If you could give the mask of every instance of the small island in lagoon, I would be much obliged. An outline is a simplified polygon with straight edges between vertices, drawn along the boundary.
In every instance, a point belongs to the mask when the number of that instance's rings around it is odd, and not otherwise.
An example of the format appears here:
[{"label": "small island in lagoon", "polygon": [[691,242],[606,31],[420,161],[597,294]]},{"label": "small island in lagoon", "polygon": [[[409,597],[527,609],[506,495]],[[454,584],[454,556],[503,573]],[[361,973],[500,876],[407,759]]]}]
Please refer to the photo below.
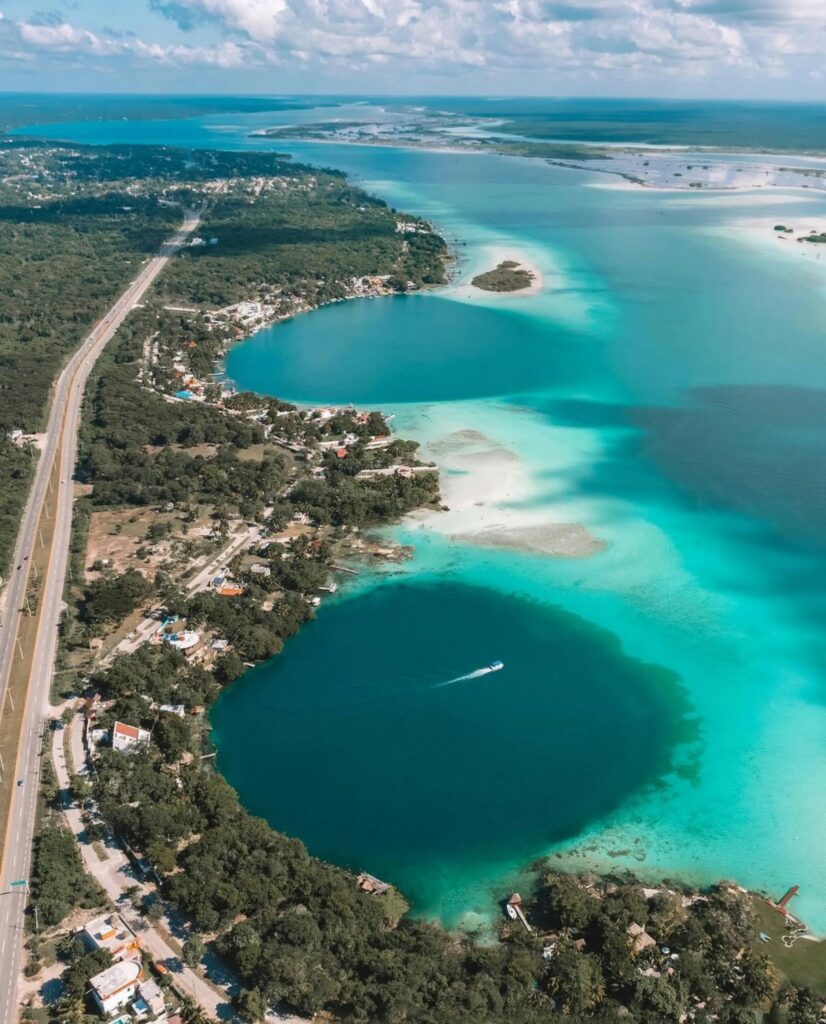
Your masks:
[{"label": "small island in lagoon", "polygon": [[475,287],[486,291],[501,292],[513,292],[523,290],[531,287],[535,279],[534,273],[513,260],[504,260],[494,269],[475,276],[470,283]]}]

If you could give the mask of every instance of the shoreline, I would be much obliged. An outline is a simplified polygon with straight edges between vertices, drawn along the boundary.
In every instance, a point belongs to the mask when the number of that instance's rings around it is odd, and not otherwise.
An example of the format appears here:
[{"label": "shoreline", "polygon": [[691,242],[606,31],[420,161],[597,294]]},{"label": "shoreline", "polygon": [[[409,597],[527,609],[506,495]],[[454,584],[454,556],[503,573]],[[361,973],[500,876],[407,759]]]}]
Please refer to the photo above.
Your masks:
[{"label": "shoreline", "polygon": [[[796,151],[771,153],[761,149],[718,149],[710,147],[624,143],[603,143],[593,140],[576,140],[572,145],[602,149],[613,154],[584,163],[541,154],[505,152],[495,148],[495,142],[508,143],[508,137],[486,139],[493,143],[487,148],[471,137],[468,145],[451,145],[442,141],[431,145],[427,140],[384,137],[345,139],[335,135],[282,137],[261,131],[248,133],[248,137],[261,138],[291,143],[420,150],[455,155],[485,155],[528,160],[540,160],[551,166],[616,177],[628,183],[628,187],[669,192],[735,192],[758,188],[786,189],[799,188],[818,193],[826,191],[826,154]],[[639,175],[640,167],[616,168],[599,164],[624,157],[643,162],[642,167],[673,157],[684,157],[695,154],[698,160],[707,159],[712,167],[738,171],[744,171],[722,157],[742,157],[745,165],[754,173],[797,176],[813,179],[813,183],[800,184],[776,180],[723,184],[713,180],[689,182],[684,173],[665,168],[661,178],[648,181]],[[788,161],[805,160],[809,166],[788,166]],[[772,170],[767,170],[765,164],[751,162],[762,157]],[[671,176],[683,179],[681,184],[671,183]],[[687,169],[698,173],[697,161]]]},{"label": "shoreline", "polygon": [[[510,299],[518,299],[536,296],[546,289],[546,277],[535,261],[527,257],[519,247],[519,243],[494,242],[480,244],[476,250],[478,257],[473,257],[463,269],[459,278],[445,286],[452,296],[463,301],[501,302]],[[473,284],[471,279],[479,274],[496,269],[501,263],[510,261],[515,263],[532,275],[532,281],[528,287],[510,291],[500,291],[481,288]]]},{"label": "shoreline", "polygon": [[[596,551],[584,551],[585,545],[596,542],[583,527],[572,524],[555,524],[505,527],[492,524],[470,535],[454,534],[451,539],[462,543],[512,550],[518,550],[531,554],[546,554],[558,557],[582,557]],[[484,468],[498,471],[502,466],[509,465],[509,476],[499,493],[486,488],[483,493],[484,499],[492,506],[494,515],[510,514],[509,510],[501,509],[500,504],[505,496],[512,500],[514,491],[527,475],[526,469],[514,453],[500,445],[501,452],[494,452]],[[485,513],[479,511],[480,479],[472,480],[472,469],[465,480],[466,506],[463,510],[468,519],[476,517],[477,522],[485,517]],[[465,438],[470,443],[493,446],[498,443],[482,433],[478,436]],[[555,545],[559,548],[567,546],[581,549],[576,551],[544,550]],[[450,479],[459,487],[464,482],[460,472]],[[469,460],[474,469],[479,461],[478,455],[468,454]],[[302,312],[310,312],[324,304],[320,304],[299,310],[289,316]],[[411,436],[415,439],[418,434],[403,430],[396,433],[400,436]],[[526,289],[515,293],[501,293],[518,295],[535,294],[533,290]],[[542,860],[545,868],[552,867],[552,861],[549,855]],[[378,296],[364,294],[354,295],[349,298]],[[237,341],[247,341],[255,331]],[[528,266],[527,261],[517,260],[522,266]],[[244,807],[245,814],[252,816],[252,812]],[[409,515],[422,514],[421,509]],[[467,434],[473,434],[472,430],[467,427]],[[472,420],[472,409],[467,419]],[[509,252],[507,258],[516,258]],[[445,474],[443,482],[449,479]]]},{"label": "shoreline", "polygon": [[[511,536],[503,540],[503,535],[507,528],[490,523],[490,516],[498,516],[497,498],[513,499],[513,487],[518,481],[520,472],[511,465],[508,471],[510,475],[511,487],[504,485],[498,495],[491,491],[489,487],[475,487],[475,497],[468,486],[470,479],[464,480],[459,476],[442,475],[443,484],[451,511],[447,513],[440,513],[440,520],[436,521],[431,512],[410,512],[410,518],[425,517],[430,520],[430,527],[458,542],[498,548],[512,548],[517,546],[517,527]],[[467,494],[464,509],[465,516],[475,521],[475,532],[469,535],[461,531],[458,527],[455,533],[448,533],[440,528],[442,524],[446,524],[455,507],[452,494],[454,486],[462,489],[463,483]],[[504,258],[513,258],[525,266],[528,261],[521,260],[513,248],[487,249],[487,252],[499,253]],[[455,287],[457,293],[467,287],[469,299],[477,301],[484,296],[479,290],[466,285],[453,286],[448,283],[447,288]],[[578,557],[589,552],[574,552],[553,550],[541,552],[559,557]],[[575,528],[577,524],[554,524],[554,528],[565,531]],[[501,301],[501,294],[525,295],[526,291],[519,293],[490,293],[496,302]],[[406,435],[417,439],[422,435],[417,431],[411,432],[407,429]],[[489,507],[486,513],[478,507],[478,501],[484,501]],[[565,534],[561,534],[554,540],[564,544]],[[536,538],[529,535],[526,542],[535,544]],[[538,553],[529,547],[520,549],[530,553]],[[479,526],[480,520],[488,522],[488,526]],[[633,187],[629,182],[628,186],[617,184],[619,188]],[[311,312],[314,307],[296,312]],[[474,422],[471,416],[464,423]],[[672,189],[663,189],[663,191],[677,191]],[[352,297],[369,297],[353,295]]]}]

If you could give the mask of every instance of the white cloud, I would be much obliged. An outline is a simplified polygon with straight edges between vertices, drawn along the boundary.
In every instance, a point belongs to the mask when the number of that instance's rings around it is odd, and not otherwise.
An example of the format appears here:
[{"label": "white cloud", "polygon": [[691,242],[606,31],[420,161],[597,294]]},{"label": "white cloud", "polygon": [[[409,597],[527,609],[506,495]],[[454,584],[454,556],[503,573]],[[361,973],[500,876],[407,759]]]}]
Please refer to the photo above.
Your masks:
[{"label": "white cloud", "polygon": [[[148,6],[179,25],[178,41],[140,39],[127,33],[77,27],[57,17],[0,22],[0,49],[7,56],[45,52],[61,55],[93,55],[99,59],[126,57],[137,63],[214,67],[228,69],[273,65],[324,69],[326,73],[385,67],[401,78],[406,75],[440,76],[477,71],[502,82],[503,90],[519,91],[510,74],[552,75],[555,82],[565,76],[611,71],[627,76],[712,76],[725,70],[732,74],[789,74],[816,70],[817,59],[826,55],[826,0],[145,0]],[[204,35],[220,41],[196,45],[188,31],[207,27]]]},{"label": "white cloud", "polygon": [[22,61],[34,59],[38,53],[72,57],[94,56],[99,58],[128,57],[139,63],[173,65],[202,65],[228,69],[245,67],[261,61],[263,55],[254,47],[242,41],[227,40],[212,46],[196,46],[151,42],[147,42],[126,33],[102,32],[98,33],[61,21],[13,21],[0,13],[0,55],[8,60]]},{"label": "white cloud", "polygon": [[21,41],[37,49],[60,52],[86,52],[105,55],[118,52],[120,47],[116,40],[102,38],[89,31],[76,28],[67,23],[60,23],[56,25],[46,25],[21,22],[18,26]]},{"label": "white cloud", "polygon": [[826,2],[820,0],[550,0],[155,0],[156,6],[183,24],[202,17],[221,24],[228,33],[277,51],[302,50],[325,60],[393,60],[438,69],[455,65],[507,68],[554,60],[556,68],[581,67],[597,59],[605,66],[644,66],[653,62],[678,71],[682,65],[696,71],[698,65],[757,68],[775,58],[778,43],[786,54],[793,54],[795,37],[801,53],[826,52]]}]

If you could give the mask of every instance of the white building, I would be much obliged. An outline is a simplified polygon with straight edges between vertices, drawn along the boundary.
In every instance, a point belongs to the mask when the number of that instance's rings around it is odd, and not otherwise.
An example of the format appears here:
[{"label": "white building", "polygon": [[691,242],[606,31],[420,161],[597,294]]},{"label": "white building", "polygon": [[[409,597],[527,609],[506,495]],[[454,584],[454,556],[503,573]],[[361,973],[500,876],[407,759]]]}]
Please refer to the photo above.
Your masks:
[{"label": "white building", "polygon": [[103,1014],[107,1015],[131,1001],[135,995],[143,975],[140,961],[126,960],[115,964],[92,978],[90,982],[92,996]]},{"label": "white building", "polygon": [[111,955],[114,962],[134,957],[140,953],[140,941],[134,932],[118,914],[112,913],[103,915],[88,922],[81,933],[85,942],[92,950],[106,949]]},{"label": "white building", "polygon": [[141,982],[138,988],[138,996],[146,1005],[151,1013],[158,1018],[165,1011],[165,1003],[162,991],[156,982],[150,978]]},{"label": "white building", "polygon": [[183,719],[185,713],[185,706],[181,704],[174,705],[170,704],[163,704],[158,707],[159,712],[171,714]]},{"label": "white building", "polygon": [[119,722],[115,722],[112,734],[112,748],[122,752],[129,752],[150,741],[150,733],[144,729]]}]

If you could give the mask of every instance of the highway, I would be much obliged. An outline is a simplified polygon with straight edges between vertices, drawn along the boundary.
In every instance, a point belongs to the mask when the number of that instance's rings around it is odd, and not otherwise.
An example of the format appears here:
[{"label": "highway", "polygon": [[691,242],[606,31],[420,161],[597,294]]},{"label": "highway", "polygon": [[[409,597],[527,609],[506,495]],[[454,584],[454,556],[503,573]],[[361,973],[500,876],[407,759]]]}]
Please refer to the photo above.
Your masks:
[{"label": "highway", "polygon": [[[21,610],[25,601],[31,558],[40,539],[38,527],[55,460],[59,458],[59,479],[54,532],[43,539],[51,548],[40,594],[40,622],[35,640],[16,766],[7,764],[2,774],[3,786],[12,787],[12,798],[0,867],[0,1024],[12,1024],[16,1019],[17,987],[24,936],[25,887],[10,887],[11,882],[28,878],[35,817],[39,762],[44,724],[50,714],[49,693],[54,666],[72,524],[73,480],[82,402],[87,378],[102,350],[200,220],[200,212],[190,211],[181,228],[143,268],[68,361],[54,388],[45,439],[21,524],[5,598],[4,620],[0,637],[0,708],[5,707],[10,669],[18,653],[17,636]],[[17,779],[25,780],[18,788]]]}]

